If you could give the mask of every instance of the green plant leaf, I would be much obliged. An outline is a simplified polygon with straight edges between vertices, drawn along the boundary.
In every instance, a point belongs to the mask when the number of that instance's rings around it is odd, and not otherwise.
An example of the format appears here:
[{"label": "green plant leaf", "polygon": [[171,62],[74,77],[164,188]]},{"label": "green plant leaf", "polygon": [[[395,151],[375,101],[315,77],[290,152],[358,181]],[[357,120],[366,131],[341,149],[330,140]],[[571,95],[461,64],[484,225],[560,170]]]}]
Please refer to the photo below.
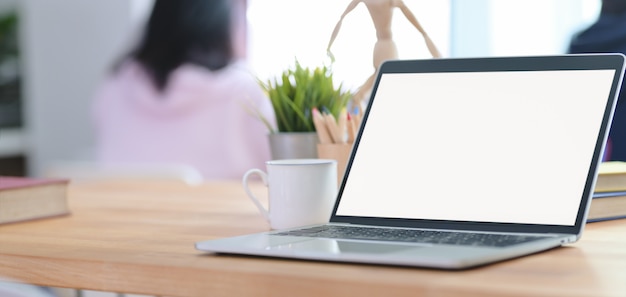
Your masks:
[{"label": "green plant leaf", "polygon": [[349,91],[344,91],[341,83],[337,89],[334,85],[332,71],[326,66],[322,66],[311,69],[303,66],[296,60],[295,65],[283,71],[280,76],[266,82],[258,81],[269,97],[276,115],[277,126],[278,132],[310,132],[315,131],[311,114],[312,108],[328,109],[336,119],[343,108],[346,107],[352,95]]}]

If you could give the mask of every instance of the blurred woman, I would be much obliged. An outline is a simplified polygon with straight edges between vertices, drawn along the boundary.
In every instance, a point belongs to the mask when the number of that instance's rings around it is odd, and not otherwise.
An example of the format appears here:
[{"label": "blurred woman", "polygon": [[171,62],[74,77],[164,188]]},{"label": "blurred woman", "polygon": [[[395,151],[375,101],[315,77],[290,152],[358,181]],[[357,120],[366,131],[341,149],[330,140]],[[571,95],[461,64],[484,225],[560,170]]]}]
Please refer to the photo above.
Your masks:
[{"label": "blurred woman", "polygon": [[193,166],[201,172],[206,179],[240,179],[247,169],[255,167],[264,168],[264,162],[271,159],[267,137],[268,130],[254,113],[258,112],[273,123],[274,117],[270,103],[243,60],[236,58],[233,48],[232,5],[231,0],[156,0],[143,35],[138,45],[114,67],[113,71],[96,94],[94,102],[94,116],[96,128],[97,158],[102,163],[145,164],[184,164]]}]

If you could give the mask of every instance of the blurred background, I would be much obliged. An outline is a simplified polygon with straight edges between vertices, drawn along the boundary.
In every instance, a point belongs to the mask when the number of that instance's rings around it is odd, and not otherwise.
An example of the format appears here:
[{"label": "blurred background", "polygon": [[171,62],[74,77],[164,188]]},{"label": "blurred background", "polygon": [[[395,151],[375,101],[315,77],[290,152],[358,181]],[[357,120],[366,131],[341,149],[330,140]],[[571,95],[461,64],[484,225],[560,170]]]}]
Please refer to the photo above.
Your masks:
[{"label": "blurred background", "polygon": [[[0,0],[0,174],[39,176],[58,162],[88,161],[93,158],[93,143],[90,108],[93,93],[115,60],[126,51],[135,40],[152,5],[152,0],[120,0],[98,1],[70,0]],[[594,21],[600,9],[600,0],[436,0],[404,0],[445,57],[497,56],[559,54],[564,53],[572,35]],[[333,29],[350,0],[234,0],[239,8],[246,51],[240,54],[246,56],[255,74],[262,80],[275,76],[297,59],[307,67],[330,63],[326,55],[326,48]],[[360,5],[346,17],[332,49],[337,61],[332,66],[337,80],[347,88],[354,89],[361,85],[373,72],[372,59],[375,32],[365,6]],[[399,11],[394,11],[393,31],[400,58],[430,58],[421,36]]]}]

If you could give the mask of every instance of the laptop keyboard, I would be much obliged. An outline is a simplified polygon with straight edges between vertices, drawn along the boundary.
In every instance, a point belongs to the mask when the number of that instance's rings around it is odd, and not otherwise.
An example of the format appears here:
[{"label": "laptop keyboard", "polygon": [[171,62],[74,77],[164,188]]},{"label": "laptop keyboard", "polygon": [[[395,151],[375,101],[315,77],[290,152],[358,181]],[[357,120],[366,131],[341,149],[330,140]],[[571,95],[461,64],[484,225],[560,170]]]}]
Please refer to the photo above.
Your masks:
[{"label": "laptop keyboard", "polygon": [[275,235],[296,236],[339,239],[367,240],[434,244],[462,245],[469,246],[494,247],[501,247],[528,242],[546,238],[539,236],[511,235],[462,232],[439,231],[408,229],[386,228],[380,228],[349,226],[327,225],[275,233]]}]

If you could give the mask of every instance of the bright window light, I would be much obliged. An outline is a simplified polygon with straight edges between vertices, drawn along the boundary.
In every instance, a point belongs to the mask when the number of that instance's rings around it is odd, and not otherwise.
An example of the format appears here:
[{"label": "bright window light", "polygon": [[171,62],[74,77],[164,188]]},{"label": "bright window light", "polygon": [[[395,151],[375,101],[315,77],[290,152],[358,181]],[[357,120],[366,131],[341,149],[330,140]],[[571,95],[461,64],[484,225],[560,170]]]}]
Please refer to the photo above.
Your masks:
[{"label": "bright window light", "polygon": [[[294,63],[295,59],[305,66],[314,67],[320,65],[330,65],[330,61],[325,52],[333,30],[351,0],[248,0],[248,43],[249,47],[248,56],[252,67],[260,79],[273,78]],[[374,27],[366,7],[361,3],[344,18],[342,26],[331,48],[336,60],[332,67],[338,83],[343,83],[348,89],[356,89],[374,72],[373,61],[373,49],[376,39]],[[404,1],[437,46],[442,55],[447,56],[449,37],[449,1],[415,0]],[[404,16],[399,9],[395,8],[392,29],[400,58],[430,58],[421,35]]]}]

